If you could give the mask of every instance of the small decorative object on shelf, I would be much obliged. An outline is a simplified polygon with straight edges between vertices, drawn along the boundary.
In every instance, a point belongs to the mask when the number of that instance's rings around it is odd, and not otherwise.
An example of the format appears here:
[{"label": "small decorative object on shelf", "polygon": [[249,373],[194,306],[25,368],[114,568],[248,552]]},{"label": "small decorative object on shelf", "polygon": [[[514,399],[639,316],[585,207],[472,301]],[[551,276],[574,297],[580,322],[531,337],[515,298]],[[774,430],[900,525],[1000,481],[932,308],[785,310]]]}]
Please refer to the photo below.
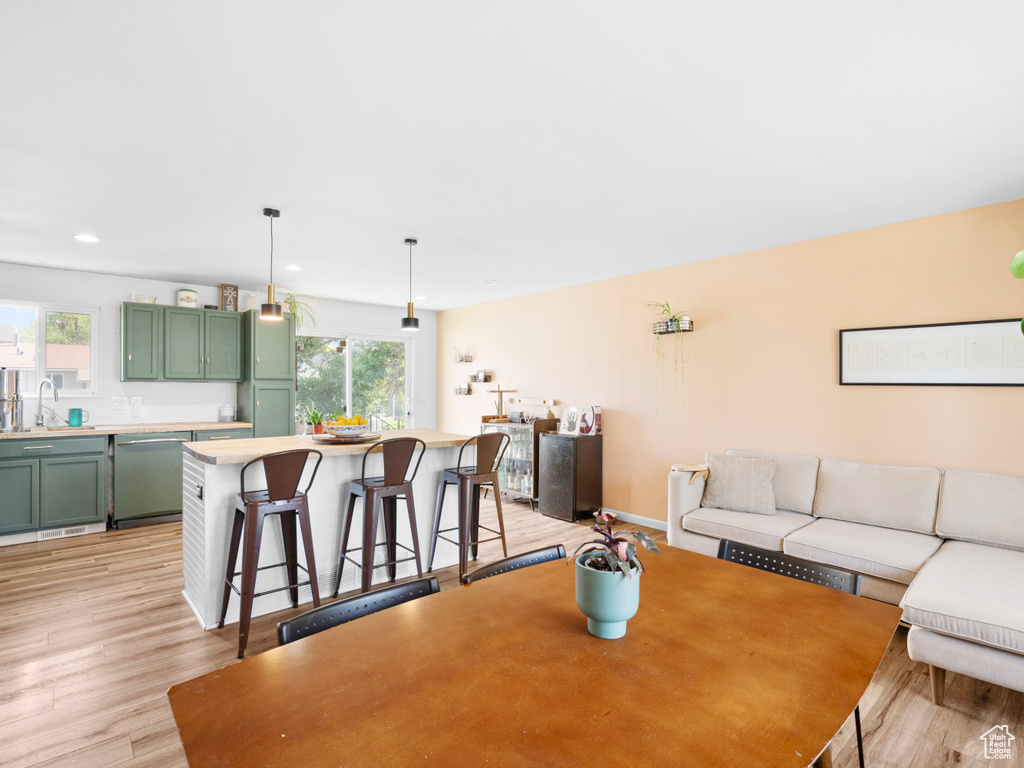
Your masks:
[{"label": "small decorative object on shelf", "polygon": [[467,354],[463,354],[459,348],[453,345],[453,362],[458,363],[467,363],[472,362],[473,358],[472,355]]},{"label": "small decorative object on shelf", "polygon": [[132,294],[130,297],[130,301],[133,303],[138,303],[157,304],[157,297],[153,296],[146,295]]},{"label": "small decorative object on shelf", "polygon": [[467,381],[476,383],[487,382],[491,382],[491,374],[486,373],[484,370],[480,370],[474,374],[470,374]]},{"label": "small decorative object on shelf", "polygon": [[[639,577],[645,571],[637,555],[637,544],[656,554],[660,554],[656,544],[642,531],[613,532],[612,526],[617,516],[614,512],[599,510],[593,514],[598,523],[592,528],[602,537],[580,545],[569,561],[575,561],[576,577],[576,598],[578,607],[587,618],[588,631],[594,636],[606,639],[620,638],[625,635],[628,619],[635,615],[639,605]],[[620,534],[627,533],[632,536],[636,545]]]},{"label": "small decorative object on shelf", "polygon": [[227,284],[221,284],[221,304],[220,308],[223,310],[234,311],[238,311],[238,286]]},{"label": "small decorative object on shelf", "polygon": [[673,312],[668,301],[664,302],[649,302],[648,306],[659,310],[660,319],[655,322],[652,327],[654,333],[659,335],[672,333],[689,332],[693,330],[693,325],[690,316],[684,312]]},{"label": "small decorative object on shelf", "polygon": [[454,390],[454,394],[459,396],[470,395],[472,394],[472,392],[470,384],[464,384],[457,386]]},{"label": "small decorative object on shelf", "polygon": [[193,289],[184,288],[177,291],[177,305],[181,307],[198,308],[197,292]]}]

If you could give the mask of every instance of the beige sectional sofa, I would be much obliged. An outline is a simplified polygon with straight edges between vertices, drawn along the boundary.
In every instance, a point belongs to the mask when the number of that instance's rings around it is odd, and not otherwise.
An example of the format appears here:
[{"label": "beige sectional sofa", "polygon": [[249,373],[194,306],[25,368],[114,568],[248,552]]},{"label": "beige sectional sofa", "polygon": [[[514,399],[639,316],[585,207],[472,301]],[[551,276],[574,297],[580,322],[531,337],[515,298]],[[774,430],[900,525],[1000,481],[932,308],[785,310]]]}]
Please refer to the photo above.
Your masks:
[{"label": "beige sectional sofa", "polygon": [[861,573],[861,595],[901,606],[909,624],[908,647],[910,658],[929,664],[935,702],[941,705],[945,669],[1024,692],[1024,479],[959,470],[867,464],[810,456],[731,450],[725,456],[775,462],[771,482],[776,509],[773,515],[702,506],[707,483],[705,476],[676,464],[669,476],[668,544],[716,557],[720,539],[728,539]]}]

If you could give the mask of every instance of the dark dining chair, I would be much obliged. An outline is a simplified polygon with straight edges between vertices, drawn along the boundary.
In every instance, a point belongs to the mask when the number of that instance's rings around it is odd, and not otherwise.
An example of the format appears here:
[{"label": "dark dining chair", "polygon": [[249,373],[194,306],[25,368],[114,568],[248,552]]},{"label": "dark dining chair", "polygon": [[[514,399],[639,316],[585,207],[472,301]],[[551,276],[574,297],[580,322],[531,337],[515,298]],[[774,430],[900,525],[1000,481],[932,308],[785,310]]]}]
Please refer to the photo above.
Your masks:
[{"label": "dark dining chair", "polygon": [[[250,627],[253,601],[255,597],[289,589],[293,607],[298,607],[298,587],[309,585],[314,606],[320,606],[307,497],[322,459],[321,451],[309,449],[273,453],[257,457],[244,465],[240,474],[240,492],[237,497],[228,555],[219,628],[224,626],[231,590],[240,595],[238,658],[243,658]],[[259,557],[265,517],[277,515],[282,528],[285,562],[259,567]],[[255,588],[257,572],[281,566],[287,569],[287,586],[256,593]],[[256,464],[262,464],[267,486],[266,490],[246,490],[246,471]],[[299,492],[298,487],[309,458],[314,455],[316,460],[306,488]],[[301,531],[306,561],[306,567],[297,562],[296,523]],[[235,571],[240,546],[242,550],[242,571]],[[306,581],[298,582],[298,568],[306,573]],[[233,582],[240,574],[241,588],[236,587]]]},{"label": "dark dining chair", "polygon": [[460,581],[465,585],[500,574],[554,560],[565,559],[566,555],[565,549],[562,543],[502,559],[486,565],[462,576]]},{"label": "dark dining chair", "polygon": [[[344,523],[334,597],[339,594],[344,567],[347,560],[361,569],[361,590],[367,593],[371,588],[376,548],[383,545],[386,550],[386,561],[377,565],[387,566],[391,582],[396,581],[397,563],[414,560],[418,577],[423,576],[413,493],[413,483],[426,447],[424,441],[417,438],[404,437],[379,441],[369,446],[364,453],[360,479],[349,481],[347,512]],[[397,542],[397,503],[399,499],[405,500],[411,529],[411,548]],[[361,547],[349,548],[348,542],[356,501],[358,497],[363,497],[362,542]],[[384,475],[379,477],[367,477],[367,461],[371,453],[379,450],[383,454]],[[377,543],[378,500],[382,506],[385,535],[383,543]],[[398,558],[398,547],[410,553],[412,557]],[[354,559],[348,553],[362,551],[360,562]]]},{"label": "dark dining chair", "polygon": [[[502,432],[488,432],[468,438],[460,447],[456,467],[442,470],[428,564],[428,573],[432,567],[438,539],[457,545],[459,549],[459,570],[460,578],[466,574],[470,557],[476,560],[479,543],[501,540],[503,558],[508,556],[503,520],[498,475],[498,467],[510,440],[509,436]],[[480,524],[480,488],[490,485],[493,489],[497,517],[498,531]],[[446,489],[450,483],[458,486],[458,525],[442,529],[441,522]],[[464,451],[469,447],[476,447],[475,465],[463,464]],[[485,539],[479,539],[481,528],[494,535]],[[457,539],[452,539],[442,534],[457,531]]]},{"label": "dark dining chair", "polygon": [[[845,593],[859,596],[861,587],[861,574],[805,560],[782,552],[766,550],[727,540],[720,540],[718,559],[726,560],[751,567],[822,586]],[[858,703],[854,710],[854,716],[859,762],[860,768],[865,768],[864,759],[861,720]]]},{"label": "dark dining chair", "polygon": [[440,588],[437,578],[430,577],[358,594],[303,613],[277,625],[278,645],[283,645],[371,614],[439,592]]}]

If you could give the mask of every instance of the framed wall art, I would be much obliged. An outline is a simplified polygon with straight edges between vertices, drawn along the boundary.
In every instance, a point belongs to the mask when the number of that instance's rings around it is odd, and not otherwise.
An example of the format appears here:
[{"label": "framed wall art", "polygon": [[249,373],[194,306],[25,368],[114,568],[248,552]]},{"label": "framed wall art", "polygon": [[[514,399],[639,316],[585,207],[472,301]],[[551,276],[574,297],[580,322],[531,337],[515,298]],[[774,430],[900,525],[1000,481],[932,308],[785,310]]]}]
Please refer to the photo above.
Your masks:
[{"label": "framed wall art", "polygon": [[895,385],[1024,386],[1024,336],[1020,318],[1015,319],[839,330],[840,361],[839,372],[841,385]]},{"label": "framed wall art", "polygon": [[238,289],[236,285],[221,284],[221,310],[238,311]]}]

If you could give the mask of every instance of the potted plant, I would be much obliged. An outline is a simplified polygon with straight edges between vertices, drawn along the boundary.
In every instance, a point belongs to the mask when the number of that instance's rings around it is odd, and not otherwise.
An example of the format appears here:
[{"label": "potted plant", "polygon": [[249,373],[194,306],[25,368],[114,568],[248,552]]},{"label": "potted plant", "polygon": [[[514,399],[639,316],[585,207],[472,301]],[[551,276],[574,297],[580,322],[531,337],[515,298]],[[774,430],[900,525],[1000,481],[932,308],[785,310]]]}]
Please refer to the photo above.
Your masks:
[{"label": "potted plant", "polygon": [[322,434],[324,431],[323,420],[323,416],[321,413],[310,406],[307,406],[307,412],[310,423],[313,425],[313,430],[314,434]]},{"label": "potted plant", "polygon": [[656,321],[653,326],[655,337],[656,374],[655,378],[656,400],[659,388],[662,357],[661,336],[671,332],[675,337],[674,364],[675,379],[677,384],[681,382],[685,374],[685,365],[689,357],[689,348],[688,344],[684,347],[684,336],[678,335],[693,329],[692,323],[689,315],[684,312],[674,312],[671,307],[669,301],[663,302],[649,302],[648,306],[659,310]]},{"label": "potted plant", "polygon": [[[1017,278],[1024,279],[1024,249],[1015,255],[1010,264],[1010,272]],[[1021,327],[1022,333],[1024,333],[1024,320],[1022,320]]]},{"label": "potted plant", "polygon": [[[619,638],[625,634],[627,622],[638,610],[640,575],[645,571],[637,555],[637,544],[656,554],[661,553],[652,539],[642,531],[613,532],[612,525],[618,517],[614,512],[599,510],[593,514],[598,523],[592,528],[602,537],[580,545],[569,560],[575,563],[577,605],[587,618],[588,631],[595,636],[607,639]],[[630,534],[636,543],[630,542],[623,534]]]}]

